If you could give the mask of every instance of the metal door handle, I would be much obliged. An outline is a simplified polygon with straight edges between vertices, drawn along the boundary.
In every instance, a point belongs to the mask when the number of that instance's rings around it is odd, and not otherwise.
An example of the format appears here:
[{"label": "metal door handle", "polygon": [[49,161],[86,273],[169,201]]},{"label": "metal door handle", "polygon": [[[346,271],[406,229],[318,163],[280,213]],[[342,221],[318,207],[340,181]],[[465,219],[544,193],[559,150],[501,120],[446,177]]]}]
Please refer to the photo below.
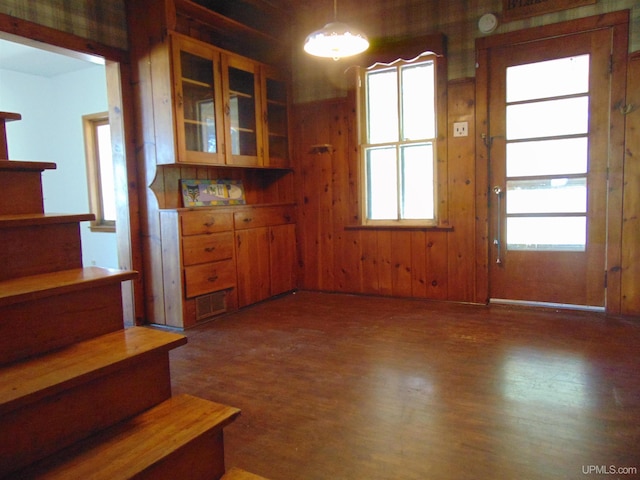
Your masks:
[{"label": "metal door handle", "polygon": [[502,208],[502,188],[499,186],[494,186],[493,191],[497,197],[497,217],[496,234],[493,243],[496,247],[497,251],[496,258],[496,264],[502,264],[501,254],[502,256],[502,244],[501,240],[502,230],[501,224]]}]

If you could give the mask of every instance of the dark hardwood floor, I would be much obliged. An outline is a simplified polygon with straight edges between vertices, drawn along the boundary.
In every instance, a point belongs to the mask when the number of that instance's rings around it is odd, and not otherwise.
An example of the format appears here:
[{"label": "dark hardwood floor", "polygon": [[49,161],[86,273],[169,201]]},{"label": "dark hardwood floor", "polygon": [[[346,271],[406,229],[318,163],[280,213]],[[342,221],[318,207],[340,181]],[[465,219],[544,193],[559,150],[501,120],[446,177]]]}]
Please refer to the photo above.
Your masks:
[{"label": "dark hardwood floor", "polygon": [[189,344],[171,352],[173,393],[190,393],[243,409],[240,418],[225,430],[226,462],[275,480],[322,479],[404,480],[467,479],[623,479],[640,477],[640,319],[612,319],[599,314],[449,304],[385,298],[300,292],[242,310],[186,332]]}]

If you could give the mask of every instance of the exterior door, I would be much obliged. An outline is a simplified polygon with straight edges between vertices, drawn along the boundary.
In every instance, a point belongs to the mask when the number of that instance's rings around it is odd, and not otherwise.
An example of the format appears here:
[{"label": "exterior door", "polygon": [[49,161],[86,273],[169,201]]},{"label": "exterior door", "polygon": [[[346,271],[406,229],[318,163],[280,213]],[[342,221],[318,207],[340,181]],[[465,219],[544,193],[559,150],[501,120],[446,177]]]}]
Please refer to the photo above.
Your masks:
[{"label": "exterior door", "polygon": [[492,301],[513,301],[576,305],[605,308],[607,180],[609,118],[611,34],[607,29],[588,32],[493,49],[489,61],[489,134],[485,140],[489,149],[490,213],[490,296]]}]

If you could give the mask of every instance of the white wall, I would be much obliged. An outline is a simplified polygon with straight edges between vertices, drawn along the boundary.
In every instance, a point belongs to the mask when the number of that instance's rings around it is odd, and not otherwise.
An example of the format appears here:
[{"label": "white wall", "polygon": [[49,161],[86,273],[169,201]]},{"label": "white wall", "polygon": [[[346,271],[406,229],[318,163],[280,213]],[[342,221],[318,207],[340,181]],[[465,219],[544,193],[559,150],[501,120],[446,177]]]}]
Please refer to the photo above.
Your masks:
[{"label": "white wall", "polygon": [[[57,163],[57,169],[43,172],[43,187],[45,211],[51,213],[90,213],[85,159],[82,116],[108,110],[106,91],[105,68],[99,65],[91,65],[84,69],[48,78],[0,69],[0,111],[20,113],[23,120],[7,123],[7,132],[9,156],[11,160],[47,161]],[[96,265],[118,269],[116,234],[106,232],[91,232],[87,222],[80,224],[84,266]]]}]

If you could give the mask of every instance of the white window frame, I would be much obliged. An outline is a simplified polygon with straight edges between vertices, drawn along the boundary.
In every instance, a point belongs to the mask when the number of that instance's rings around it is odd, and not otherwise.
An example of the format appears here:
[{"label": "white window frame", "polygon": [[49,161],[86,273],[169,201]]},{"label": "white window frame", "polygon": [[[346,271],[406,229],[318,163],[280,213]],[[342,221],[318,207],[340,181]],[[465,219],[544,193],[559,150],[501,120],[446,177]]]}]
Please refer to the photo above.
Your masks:
[{"label": "white window frame", "polygon": [[[361,225],[375,227],[448,228],[447,210],[446,165],[446,63],[443,56],[432,53],[425,53],[411,60],[399,59],[393,62],[384,64],[377,63],[365,69],[360,69],[360,75],[358,85],[358,114],[360,142],[359,146],[360,156],[359,160],[361,185]],[[403,66],[412,65],[426,61],[433,61],[435,65],[434,92],[435,120],[435,137],[427,139],[419,139],[403,140],[399,138],[397,142],[392,142],[399,150],[400,146],[429,142],[433,143],[433,179],[434,213],[433,218],[417,219],[401,219],[399,211],[397,219],[369,219],[369,208],[367,166],[367,149],[379,145],[368,143],[367,108],[368,101],[366,87],[366,77],[367,73],[392,67],[399,68]],[[402,102],[400,94],[397,101]],[[378,144],[381,146],[390,144]]]}]

